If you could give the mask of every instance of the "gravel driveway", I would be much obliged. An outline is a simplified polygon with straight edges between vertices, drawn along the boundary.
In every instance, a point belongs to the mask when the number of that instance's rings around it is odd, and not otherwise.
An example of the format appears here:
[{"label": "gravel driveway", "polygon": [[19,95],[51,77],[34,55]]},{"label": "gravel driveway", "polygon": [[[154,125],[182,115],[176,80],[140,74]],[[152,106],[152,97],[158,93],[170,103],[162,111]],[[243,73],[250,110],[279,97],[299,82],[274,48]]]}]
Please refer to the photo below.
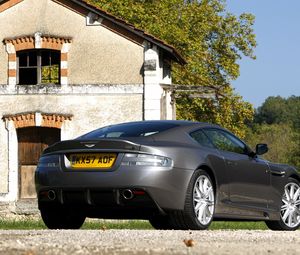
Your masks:
[{"label": "gravel driveway", "polygon": [[[299,254],[300,250],[300,231],[292,232],[257,231],[258,230],[249,231],[245,230],[231,231],[169,231],[147,230],[40,230],[36,231],[10,230],[0,230],[0,254],[4,254],[8,255],[13,254],[31,255],[64,254],[72,255],[81,254],[149,254],[219,254],[256,254],[254,255],[263,254]],[[193,246],[189,248],[184,243],[184,239]]]}]

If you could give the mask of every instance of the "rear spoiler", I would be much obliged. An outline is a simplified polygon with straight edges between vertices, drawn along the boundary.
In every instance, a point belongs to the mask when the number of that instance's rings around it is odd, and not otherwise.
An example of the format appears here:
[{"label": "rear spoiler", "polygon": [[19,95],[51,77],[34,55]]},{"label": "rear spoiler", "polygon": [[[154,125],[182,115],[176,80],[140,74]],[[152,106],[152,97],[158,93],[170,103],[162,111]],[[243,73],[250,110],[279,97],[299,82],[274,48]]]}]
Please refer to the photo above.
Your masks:
[{"label": "rear spoiler", "polygon": [[99,151],[114,151],[117,149],[123,151],[139,151],[141,147],[141,145],[127,140],[113,139],[103,139],[99,140],[69,140],[58,142],[47,148],[43,151],[43,155],[47,154],[58,153],[66,153],[80,151],[80,152]]}]

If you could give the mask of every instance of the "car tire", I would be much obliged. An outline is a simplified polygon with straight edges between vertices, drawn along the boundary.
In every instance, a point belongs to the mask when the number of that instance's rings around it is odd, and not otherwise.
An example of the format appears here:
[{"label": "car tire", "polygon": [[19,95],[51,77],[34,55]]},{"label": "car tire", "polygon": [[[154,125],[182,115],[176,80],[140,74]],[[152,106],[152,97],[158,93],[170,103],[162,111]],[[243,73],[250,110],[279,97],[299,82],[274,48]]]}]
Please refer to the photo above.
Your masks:
[{"label": "car tire", "polygon": [[166,230],[173,229],[172,225],[170,224],[170,220],[168,216],[166,215],[155,215],[149,219],[150,224],[156,229],[162,230]]},{"label": "car tire", "polygon": [[280,210],[280,217],[278,221],[266,221],[266,225],[267,225],[269,229],[274,230],[293,231],[299,228],[300,224],[300,183],[296,179],[290,178],[289,177],[287,185],[285,185],[282,197],[282,204]]},{"label": "car tire", "polygon": [[170,214],[170,223],[174,229],[193,230],[204,230],[208,228],[211,223],[213,219],[215,204],[215,190],[214,185],[210,176],[206,171],[202,170],[196,170],[191,179],[187,190],[185,204],[183,211],[175,211]]},{"label": "car tire", "polygon": [[40,207],[41,216],[44,223],[49,229],[78,229],[82,226],[84,222],[86,217],[83,215],[79,213],[75,213],[71,210],[66,208],[56,208],[42,207],[41,209]]}]

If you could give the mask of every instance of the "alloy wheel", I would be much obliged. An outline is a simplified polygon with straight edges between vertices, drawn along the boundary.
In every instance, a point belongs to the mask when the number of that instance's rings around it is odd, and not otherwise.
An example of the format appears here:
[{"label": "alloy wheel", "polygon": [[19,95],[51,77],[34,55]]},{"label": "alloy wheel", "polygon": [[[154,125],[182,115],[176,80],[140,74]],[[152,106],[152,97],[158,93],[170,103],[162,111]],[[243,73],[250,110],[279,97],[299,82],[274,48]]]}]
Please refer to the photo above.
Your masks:
[{"label": "alloy wheel", "polygon": [[293,182],[291,182],[286,185],[284,189],[284,193],[282,199],[281,214],[281,218],[283,223],[290,228],[294,228],[300,224],[300,188],[298,184]]},{"label": "alloy wheel", "polygon": [[199,222],[203,225],[208,225],[211,221],[213,216],[214,210],[214,191],[213,186],[209,178],[205,175],[200,175],[197,179],[194,186],[193,193],[193,201],[194,211]]}]

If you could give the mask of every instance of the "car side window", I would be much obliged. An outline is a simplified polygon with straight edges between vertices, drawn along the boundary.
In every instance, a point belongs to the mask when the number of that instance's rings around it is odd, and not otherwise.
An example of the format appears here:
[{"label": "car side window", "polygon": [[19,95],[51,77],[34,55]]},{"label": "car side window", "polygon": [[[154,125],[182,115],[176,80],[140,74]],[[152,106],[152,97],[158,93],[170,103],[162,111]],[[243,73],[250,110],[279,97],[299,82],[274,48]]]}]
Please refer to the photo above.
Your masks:
[{"label": "car side window", "polygon": [[247,148],[245,144],[237,138],[229,133],[222,130],[214,129],[205,129],[204,132],[210,139],[215,146],[219,149],[225,151],[227,151],[242,154],[246,154],[247,150]]},{"label": "car side window", "polygon": [[198,130],[196,131],[191,133],[190,136],[201,145],[205,147],[214,148],[215,148],[214,146],[208,138],[203,132],[202,130]]}]

